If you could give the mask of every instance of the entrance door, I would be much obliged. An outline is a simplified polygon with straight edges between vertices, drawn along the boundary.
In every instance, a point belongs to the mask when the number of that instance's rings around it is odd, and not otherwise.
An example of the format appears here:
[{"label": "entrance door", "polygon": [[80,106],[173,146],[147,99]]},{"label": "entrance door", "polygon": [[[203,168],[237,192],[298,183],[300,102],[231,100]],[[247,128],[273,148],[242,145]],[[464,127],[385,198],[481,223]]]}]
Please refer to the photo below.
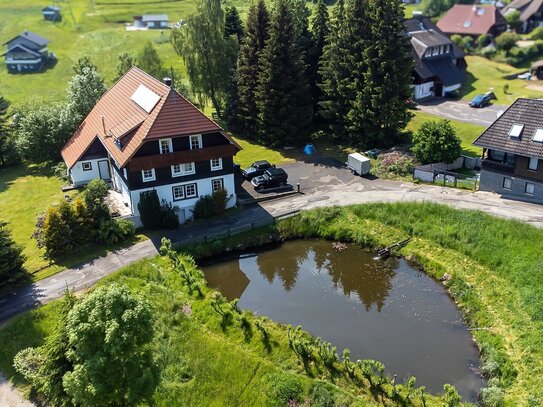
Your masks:
[{"label": "entrance door", "polygon": [[108,160],[103,160],[98,162],[98,163],[100,178],[104,180],[110,180],[111,178],[110,173],[109,164]]}]

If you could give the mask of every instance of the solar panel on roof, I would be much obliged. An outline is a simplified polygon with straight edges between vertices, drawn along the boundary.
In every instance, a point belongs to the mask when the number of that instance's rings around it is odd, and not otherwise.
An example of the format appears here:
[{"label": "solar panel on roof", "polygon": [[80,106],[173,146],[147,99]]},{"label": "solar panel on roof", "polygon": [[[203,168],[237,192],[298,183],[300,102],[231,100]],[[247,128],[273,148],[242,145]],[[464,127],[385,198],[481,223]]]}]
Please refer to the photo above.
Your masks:
[{"label": "solar panel on roof", "polygon": [[543,143],[543,129],[541,128],[540,128],[536,130],[532,139],[532,141],[536,142],[540,142]]},{"label": "solar panel on roof", "polygon": [[134,102],[148,113],[150,113],[156,105],[160,99],[160,96],[152,91],[148,88],[142,84],[140,85],[131,97],[131,100]]}]

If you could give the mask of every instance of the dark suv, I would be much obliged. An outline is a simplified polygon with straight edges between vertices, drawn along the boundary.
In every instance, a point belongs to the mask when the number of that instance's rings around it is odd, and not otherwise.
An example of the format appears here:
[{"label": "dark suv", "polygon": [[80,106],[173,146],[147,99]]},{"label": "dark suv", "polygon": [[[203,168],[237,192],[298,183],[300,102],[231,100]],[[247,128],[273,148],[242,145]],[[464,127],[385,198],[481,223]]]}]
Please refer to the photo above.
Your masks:
[{"label": "dark suv", "polygon": [[271,168],[275,168],[269,162],[265,160],[260,160],[262,161],[257,161],[252,164],[251,165],[251,166],[243,170],[242,171],[242,175],[245,179],[250,181],[252,179],[257,176],[263,175],[262,174],[266,171],[264,170]]},{"label": "dark suv", "polygon": [[283,169],[279,168],[271,168],[264,171],[262,175],[254,177],[251,182],[255,189],[256,190],[286,185],[288,177],[287,173]]}]

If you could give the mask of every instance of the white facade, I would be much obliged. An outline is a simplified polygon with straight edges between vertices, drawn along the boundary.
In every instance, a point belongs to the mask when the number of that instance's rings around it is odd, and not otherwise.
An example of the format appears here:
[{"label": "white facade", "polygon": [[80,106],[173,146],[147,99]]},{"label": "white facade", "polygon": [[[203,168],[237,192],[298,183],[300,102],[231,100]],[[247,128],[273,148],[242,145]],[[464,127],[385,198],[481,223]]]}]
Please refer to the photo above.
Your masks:
[{"label": "white facade", "polygon": [[77,162],[70,170],[70,175],[74,185],[76,187],[85,185],[93,179],[98,178],[108,180],[111,178],[109,168],[109,163],[107,158],[98,158],[96,159],[82,160]]},{"label": "white facade", "polygon": [[457,83],[459,84],[455,84],[448,86],[444,86],[443,89],[443,97],[446,93],[454,91],[460,88],[461,87],[461,83]]},{"label": "white facade", "polygon": [[[206,195],[210,195],[213,193],[212,186],[212,181],[218,179],[222,179],[224,188],[227,192],[227,208],[235,207],[236,201],[234,175],[232,174],[225,175],[175,183],[148,188],[129,191],[130,197],[130,202],[126,202],[132,209],[135,219],[136,226],[140,225],[138,206],[141,192],[152,190],[156,190],[160,201],[165,200],[172,203],[172,205],[178,209],[178,215],[181,223],[193,217],[192,211],[199,197]],[[173,195],[173,187],[187,185],[189,184],[197,184],[197,197],[179,200],[174,200]]]},{"label": "white facade", "polygon": [[434,82],[433,81],[414,85],[414,96],[415,100],[422,99],[428,97],[434,96]]}]

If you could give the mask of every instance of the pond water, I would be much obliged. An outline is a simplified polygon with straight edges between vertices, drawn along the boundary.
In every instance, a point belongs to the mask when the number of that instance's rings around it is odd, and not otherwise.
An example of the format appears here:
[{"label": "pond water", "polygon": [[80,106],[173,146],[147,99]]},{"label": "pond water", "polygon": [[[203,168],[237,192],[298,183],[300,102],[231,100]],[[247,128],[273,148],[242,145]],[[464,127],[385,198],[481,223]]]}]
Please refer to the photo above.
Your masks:
[{"label": "pond water", "polygon": [[454,303],[438,282],[411,266],[403,259],[375,260],[372,253],[365,252],[355,245],[349,245],[345,251],[337,252],[328,241],[299,241],[286,242],[269,250],[226,255],[201,264],[210,286],[218,289],[229,299],[239,298],[239,306],[283,323],[302,325],[303,329],[332,343],[341,355],[343,347],[351,350],[353,360],[367,358],[383,361],[389,374],[397,374],[400,382],[410,375],[416,376],[418,386],[425,385],[430,392],[439,393],[446,382],[454,385],[465,400],[474,400],[484,381],[474,372],[479,363],[479,355]]}]

